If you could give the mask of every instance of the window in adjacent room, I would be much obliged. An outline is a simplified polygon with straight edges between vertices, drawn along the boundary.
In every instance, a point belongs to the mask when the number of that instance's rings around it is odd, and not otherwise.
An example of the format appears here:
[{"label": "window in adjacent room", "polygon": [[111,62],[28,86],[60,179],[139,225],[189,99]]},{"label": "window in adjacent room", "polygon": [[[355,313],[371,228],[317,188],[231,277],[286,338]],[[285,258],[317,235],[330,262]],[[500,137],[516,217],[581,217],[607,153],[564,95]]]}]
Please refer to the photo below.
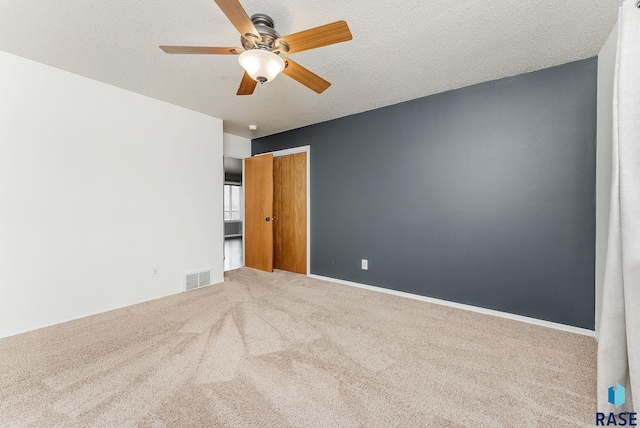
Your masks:
[{"label": "window in adjacent room", "polygon": [[224,221],[240,221],[242,217],[241,216],[241,186],[235,185],[224,185]]}]

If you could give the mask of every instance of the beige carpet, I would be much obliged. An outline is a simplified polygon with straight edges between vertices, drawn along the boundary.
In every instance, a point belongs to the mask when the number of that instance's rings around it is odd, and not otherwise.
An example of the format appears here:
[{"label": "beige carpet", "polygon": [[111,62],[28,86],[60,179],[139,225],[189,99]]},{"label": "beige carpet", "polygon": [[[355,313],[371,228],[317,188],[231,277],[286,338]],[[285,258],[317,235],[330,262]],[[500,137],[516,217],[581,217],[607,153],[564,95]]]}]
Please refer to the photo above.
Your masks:
[{"label": "beige carpet", "polygon": [[593,426],[595,409],[596,345],[592,338],[326,282],[284,272],[269,274],[245,268],[227,273],[225,283],[0,340],[0,426],[140,427],[288,427],[415,427],[478,427]]}]

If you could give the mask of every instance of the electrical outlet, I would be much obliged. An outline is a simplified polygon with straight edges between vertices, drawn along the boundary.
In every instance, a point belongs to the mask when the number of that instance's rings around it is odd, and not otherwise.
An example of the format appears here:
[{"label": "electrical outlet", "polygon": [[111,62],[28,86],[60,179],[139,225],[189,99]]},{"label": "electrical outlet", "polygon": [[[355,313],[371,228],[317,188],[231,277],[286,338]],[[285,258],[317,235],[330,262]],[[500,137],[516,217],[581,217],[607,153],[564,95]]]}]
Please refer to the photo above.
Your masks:
[{"label": "electrical outlet", "polygon": [[152,277],[155,278],[159,276],[159,267],[153,267],[152,270]]},{"label": "electrical outlet", "polygon": [[368,260],[364,259],[362,259],[362,270],[368,270]]}]

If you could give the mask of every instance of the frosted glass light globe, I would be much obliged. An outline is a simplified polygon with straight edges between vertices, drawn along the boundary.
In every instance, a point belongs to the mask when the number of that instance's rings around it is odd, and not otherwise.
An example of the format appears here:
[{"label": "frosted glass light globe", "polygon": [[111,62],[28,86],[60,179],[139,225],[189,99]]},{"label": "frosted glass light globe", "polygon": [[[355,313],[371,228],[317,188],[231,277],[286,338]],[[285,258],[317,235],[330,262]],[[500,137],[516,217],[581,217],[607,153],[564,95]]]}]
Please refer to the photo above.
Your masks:
[{"label": "frosted glass light globe", "polygon": [[277,55],[269,51],[260,49],[254,49],[243,52],[239,57],[238,60],[241,66],[244,68],[251,78],[261,83],[268,82],[274,79],[285,67],[284,61]]}]

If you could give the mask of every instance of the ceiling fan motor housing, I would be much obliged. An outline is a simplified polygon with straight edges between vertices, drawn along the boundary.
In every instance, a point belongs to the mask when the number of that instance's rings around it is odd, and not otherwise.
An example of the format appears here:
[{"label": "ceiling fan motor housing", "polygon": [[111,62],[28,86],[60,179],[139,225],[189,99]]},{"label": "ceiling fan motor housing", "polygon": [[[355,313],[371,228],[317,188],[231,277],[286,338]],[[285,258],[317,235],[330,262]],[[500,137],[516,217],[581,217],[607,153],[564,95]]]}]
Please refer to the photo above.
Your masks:
[{"label": "ceiling fan motor housing", "polygon": [[241,36],[241,42],[245,50],[262,49],[278,54],[282,52],[288,52],[289,48],[287,44],[281,41],[276,41],[281,37],[274,28],[274,22],[272,18],[265,14],[254,14],[251,18],[251,20],[262,39],[261,41],[257,41],[257,39],[248,34],[244,36]]}]

